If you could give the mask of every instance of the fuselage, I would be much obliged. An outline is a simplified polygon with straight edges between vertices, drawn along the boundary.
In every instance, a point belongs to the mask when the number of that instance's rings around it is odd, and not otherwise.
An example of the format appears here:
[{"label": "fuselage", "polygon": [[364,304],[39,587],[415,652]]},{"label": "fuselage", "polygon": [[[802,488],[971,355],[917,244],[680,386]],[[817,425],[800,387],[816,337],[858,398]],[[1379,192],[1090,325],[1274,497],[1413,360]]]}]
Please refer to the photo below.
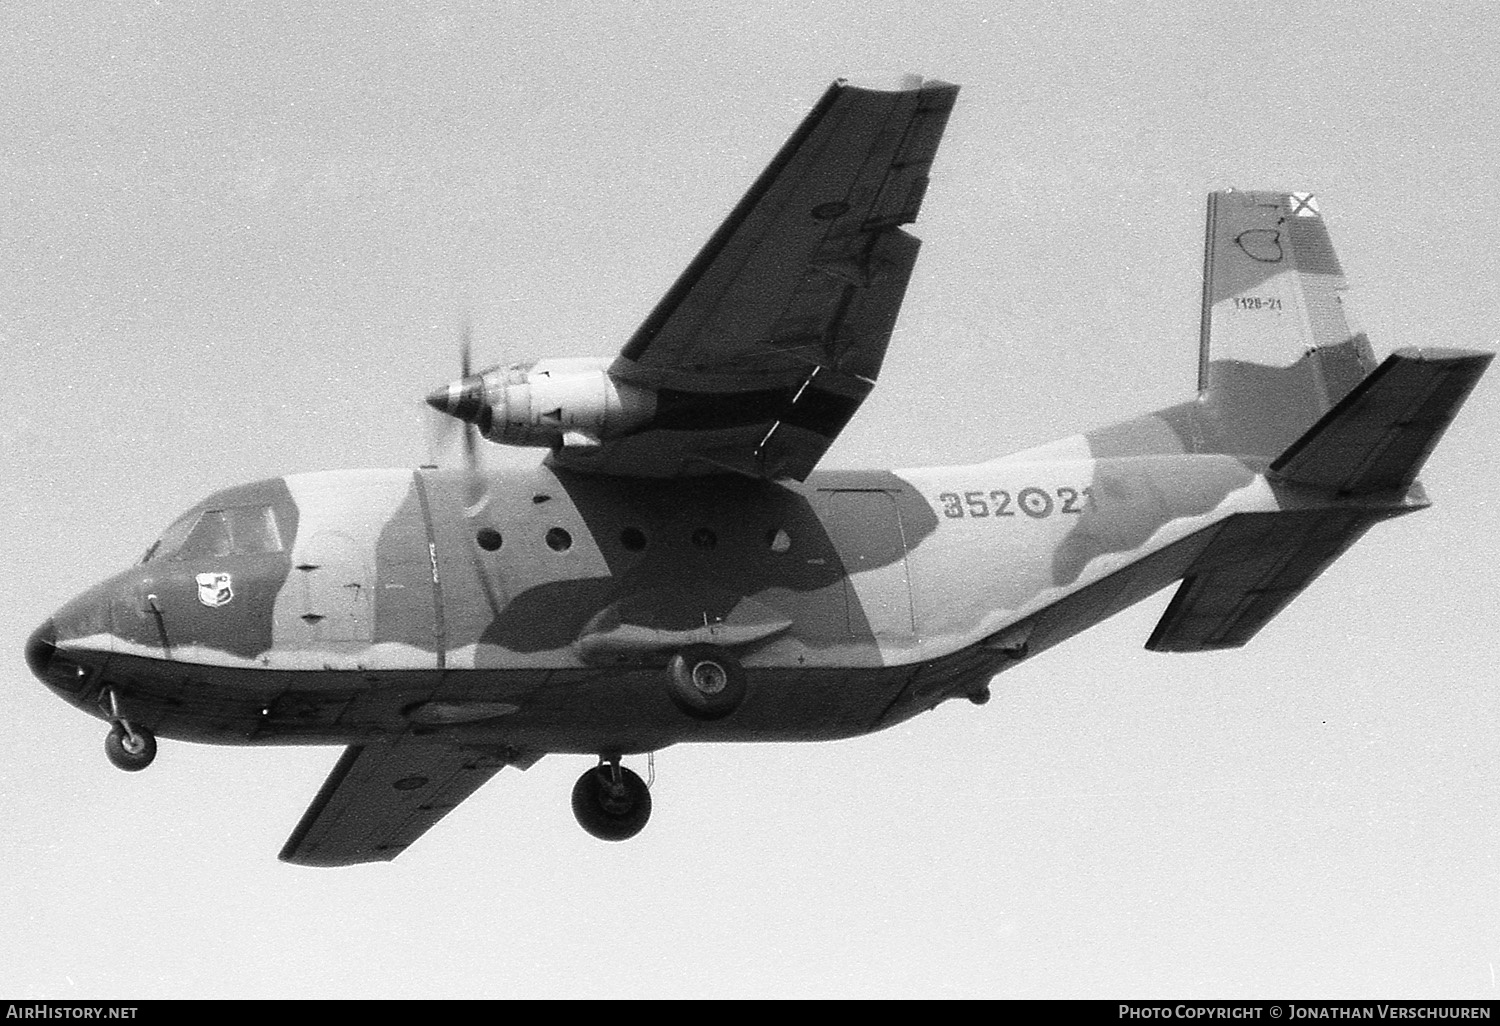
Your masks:
[{"label": "fuselage", "polygon": [[[1234,512],[1275,511],[1282,502],[1258,468],[1232,456],[1182,454],[1096,459],[1081,437],[991,463],[890,472],[821,472],[796,485],[731,477],[657,482],[579,475],[546,467],[489,476],[433,469],[327,472],[270,479],[217,492],[182,516],[140,564],[85,592],[48,621],[58,657],[44,679],[64,698],[104,719],[110,690],[133,718],[163,736],[230,744],[344,744],[417,732],[535,752],[645,751],[686,740],[811,740],[851,736],[888,726],[951,697],[981,697],[991,676],[1171,583],[1195,555],[1209,528]],[[660,687],[662,668],[673,651],[705,643],[733,653],[748,674],[749,694],[732,716],[709,724],[683,716]]]}]

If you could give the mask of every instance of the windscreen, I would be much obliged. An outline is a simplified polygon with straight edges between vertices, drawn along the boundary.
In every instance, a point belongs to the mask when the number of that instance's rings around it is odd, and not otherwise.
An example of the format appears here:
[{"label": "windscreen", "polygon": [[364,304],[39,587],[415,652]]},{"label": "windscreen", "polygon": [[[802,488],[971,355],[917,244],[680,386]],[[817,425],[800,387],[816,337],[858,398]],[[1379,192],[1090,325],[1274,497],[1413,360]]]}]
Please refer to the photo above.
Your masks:
[{"label": "windscreen", "polygon": [[146,553],[141,562],[153,562],[165,560],[192,560],[221,557],[233,554],[248,555],[282,552],[284,547],[274,509],[269,504],[221,509],[195,510],[175,521]]}]

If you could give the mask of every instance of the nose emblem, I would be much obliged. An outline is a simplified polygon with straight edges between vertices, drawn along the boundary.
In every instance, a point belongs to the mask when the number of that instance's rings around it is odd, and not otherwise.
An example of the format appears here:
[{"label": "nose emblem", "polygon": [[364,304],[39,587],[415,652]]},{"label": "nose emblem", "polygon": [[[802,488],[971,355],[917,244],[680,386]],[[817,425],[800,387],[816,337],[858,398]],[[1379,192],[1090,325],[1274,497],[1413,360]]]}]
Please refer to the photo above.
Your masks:
[{"label": "nose emblem", "polygon": [[231,573],[210,572],[197,574],[196,579],[198,587],[198,600],[204,605],[210,607],[219,607],[229,603],[233,597]]}]

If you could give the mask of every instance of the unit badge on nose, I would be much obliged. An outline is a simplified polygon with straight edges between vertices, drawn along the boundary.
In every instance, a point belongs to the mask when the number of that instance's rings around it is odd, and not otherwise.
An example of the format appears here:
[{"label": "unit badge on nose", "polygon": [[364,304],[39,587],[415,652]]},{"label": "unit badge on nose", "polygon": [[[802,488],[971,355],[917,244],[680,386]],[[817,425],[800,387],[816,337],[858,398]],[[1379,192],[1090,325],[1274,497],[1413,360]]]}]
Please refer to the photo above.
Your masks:
[{"label": "unit badge on nose", "polygon": [[197,574],[198,600],[207,607],[217,607],[225,605],[233,599],[231,574],[210,572]]}]

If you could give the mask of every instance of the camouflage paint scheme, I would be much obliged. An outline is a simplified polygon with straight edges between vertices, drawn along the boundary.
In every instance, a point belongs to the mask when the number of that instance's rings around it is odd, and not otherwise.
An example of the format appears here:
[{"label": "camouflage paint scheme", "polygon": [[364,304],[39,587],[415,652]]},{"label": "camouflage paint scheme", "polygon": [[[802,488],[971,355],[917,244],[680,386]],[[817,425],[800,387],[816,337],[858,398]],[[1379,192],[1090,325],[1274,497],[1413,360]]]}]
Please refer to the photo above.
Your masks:
[{"label": "camouflage paint scheme", "polygon": [[[1148,644],[1163,651],[1241,645],[1372,524],[1428,505],[1414,474],[1490,360],[1488,354],[1403,351],[1377,370],[1368,343],[1347,319],[1342,272],[1310,195],[1220,192],[1209,198],[1199,396],[1172,408],[985,463],[886,472],[811,472],[801,481],[742,476],[625,477],[579,471],[557,457],[529,472],[486,475],[430,468],[301,474],[243,485],[209,496],[196,510],[273,509],[282,551],[179,559],[166,552],[95,586],[58,611],[28,644],[28,662],[53,691],[86,712],[111,720],[110,694],[131,720],[161,736],[208,743],[351,745],[282,857],[318,865],[391,858],[502,765],[526,766],[545,753],[629,755],[688,741],[828,740],[880,730],[957,696],[983,701],[991,678],[1180,579],[1185,582]],[[747,671],[744,703],[719,721],[689,718],[668,697],[663,670],[673,653],[704,642],[730,652]],[[410,788],[412,820],[318,850],[322,815],[376,818]],[[360,760],[362,751],[397,752],[389,768]],[[338,802],[363,787],[379,811]]]},{"label": "camouflage paint scheme", "polygon": [[[896,473],[814,474],[804,486],[730,479],[709,490],[680,482],[623,482],[551,471],[488,479],[480,509],[466,503],[470,482],[459,472],[390,470],[301,475],[252,484],[205,499],[203,509],[269,501],[297,530],[288,554],[144,563],[85,593],[54,616],[59,650],[91,672],[61,695],[104,718],[99,692],[107,680],[122,694],[134,718],[164,737],[219,743],[348,743],[415,730],[409,711],[425,703],[506,702],[516,710],[459,729],[465,739],[541,752],[642,752],[685,740],[806,740],[851,736],[890,725],[948,698],[977,692],[1015,656],[983,642],[1023,620],[1046,626],[1027,645],[1035,652],[1093,623],[1080,592],[1237,512],[1278,508],[1263,478],[1234,458],[1166,456],[1107,460],[1013,461]],[[698,641],[735,649],[750,675],[751,691],[742,709],[721,723],[685,720],[660,687],[661,668],[672,651]],[[1049,515],[945,519],[939,495],[950,491],[1093,488],[1098,504],[1066,515],[1056,499]],[[218,609],[200,603],[195,576],[206,571],[232,574],[236,596]],[[1185,548],[1153,578],[1147,594],[1171,582],[1187,557]],[[475,534],[488,525],[503,536],[498,552],[481,550]],[[647,547],[631,553],[620,539],[629,526],[644,532]],[[544,538],[555,527],[570,533],[571,547],[554,552]],[[780,529],[792,540],[787,552],[774,552],[767,539]],[[712,550],[695,546],[692,534],[706,528],[717,536]],[[1063,615],[1036,616],[1070,597]]]},{"label": "camouflage paint scheme", "polygon": [[[108,719],[100,692],[113,685],[136,720],[163,737],[231,744],[349,744],[415,732],[526,752],[643,752],[690,740],[816,740],[852,736],[889,726],[950,698],[978,695],[992,676],[1180,579],[1226,519],[1239,514],[1343,509],[1368,522],[1426,506],[1419,492],[1381,501],[1312,502],[1267,480],[1265,464],[1222,454],[1156,453],[1095,458],[1082,434],[1041,449],[987,463],[886,473],[815,473],[802,485],[725,478],[710,490],[690,482],[630,482],[550,470],[485,479],[481,501],[470,503],[472,479],[458,471],[373,470],[297,475],[243,486],[206,498],[203,510],[271,502],[292,544],[286,554],[143,563],[84,593],[53,616],[59,652],[88,672],[52,687],[80,708]],[[687,720],[669,701],[659,679],[668,654],[698,641],[734,649],[749,673],[750,693],[741,709],[722,722]],[[496,703],[499,715],[457,725],[422,724],[416,712],[435,703]],[[231,573],[235,598],[217,609],[198,601],[197,573]],[[483,526],[500,531],[502,546],[489,553],[476,540]],[[620,536],[632,526],[645,534],[645,549],[629,552]],[[554,552],[545,536],[558,527],[570,533],[571,547]],[[960,496],[966,515],[950,517],[947,495]],[[781,529],[792,543],[775,553],[768,540]],[[717,537],[710,550],[692,540],[704,528]]]}]

